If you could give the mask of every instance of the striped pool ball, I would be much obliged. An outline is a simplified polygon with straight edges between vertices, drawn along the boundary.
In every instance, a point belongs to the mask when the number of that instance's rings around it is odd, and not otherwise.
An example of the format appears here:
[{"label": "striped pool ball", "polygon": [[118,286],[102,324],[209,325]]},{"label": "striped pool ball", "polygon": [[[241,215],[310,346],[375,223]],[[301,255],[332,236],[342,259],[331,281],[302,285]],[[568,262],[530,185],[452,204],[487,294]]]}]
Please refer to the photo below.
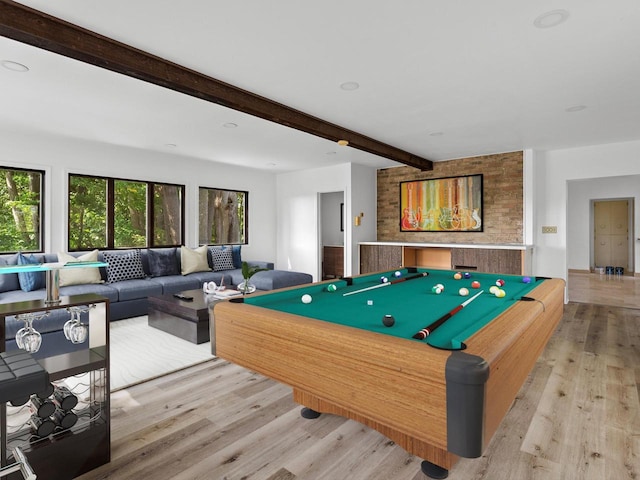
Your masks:
[{"label": "striped pool ball", "polygon": [[463,277],[462,273],[458,272],[456,272],[453,277],[455,280],[459,280],[463,278]]},{"label": "striped pool ball", "polygon": [[442,289],[437,285],[432,287],[432,292],[436,294],[440,294],[442,291]]},{"label": "striped pool ball", "polygon": [[330,292],[335,292],[337,289],[336,285],[332,284],[329,284],[327,287],[327,291]]},{"label": "striped pool ball", "polygon": [[499,287],[495,285],[494,285],[490,287],[489,290],[490,293],[495,295],[496,291],[499,290]]},{"label": "striped pool ball", "polygon": [[468,296],[469,294],[469,290],[466,288],[464,287],[459,289],[459,295],[462,296]]},{"label": "striped pool ball", "polygon": [[388,279],[386,276],[382,276],[380,279],[380,283],[388,283],[389,280]]},{"label": "striped pool ball", "polygon": [[402,276],[402,273],[399,271],[395,271],[394,274],[395,277],[398,278]]},{"label": "striped pool ball", "polygon": [[496,285],[496,286],[500,287],[504,286],[505,282],[503,279],[499,279],[495,281]]}]

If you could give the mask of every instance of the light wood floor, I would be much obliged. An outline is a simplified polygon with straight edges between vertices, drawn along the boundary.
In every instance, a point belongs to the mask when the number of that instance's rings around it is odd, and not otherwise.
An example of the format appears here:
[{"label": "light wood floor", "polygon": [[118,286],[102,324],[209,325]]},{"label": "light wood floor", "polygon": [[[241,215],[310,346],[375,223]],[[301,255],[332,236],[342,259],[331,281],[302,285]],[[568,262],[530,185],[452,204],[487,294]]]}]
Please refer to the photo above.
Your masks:
[{"label": "light wood floor", "polygon": [[609,275],[604,275],[589,273],[578,273],[570,272],[568,278],[568,297],[569,301],[634,308],[640,308],[640,277]]},{"label": "light wood floor", "polygon": [[[420,462],[380,434],[355,422],[326,414],[315,420],[303,420],[299,415],[300,407],[292,402],[290,388],[222,360],[216,360],[112,394],[112,462],[82,476],[82,480],[113,479],[238,480],[242,479],[265,480],[426,480],[420,469]],[[569,302],[560,325],[481,459],[462,459],[450,472],[450,480],[544,479],[549,480],[616,480],[640,478],[640,310]]]}]

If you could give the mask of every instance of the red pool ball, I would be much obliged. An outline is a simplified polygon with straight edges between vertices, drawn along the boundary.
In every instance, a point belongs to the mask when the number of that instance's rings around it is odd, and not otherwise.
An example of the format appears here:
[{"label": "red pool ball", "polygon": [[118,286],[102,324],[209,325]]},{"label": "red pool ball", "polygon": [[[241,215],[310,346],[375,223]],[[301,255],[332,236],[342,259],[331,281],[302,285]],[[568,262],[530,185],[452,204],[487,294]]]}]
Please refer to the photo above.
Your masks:
[{"label": "red pool ball", "polygon": [[505,282],[504,280],[500,279],[496,280],[496,286],[500,287],[504,286]]},{"label": "red pool ball", "polygon": [[475,289],[477,289],[481,287],[480,282],[476,281],[474,281],[471,283],[471,287]]}]

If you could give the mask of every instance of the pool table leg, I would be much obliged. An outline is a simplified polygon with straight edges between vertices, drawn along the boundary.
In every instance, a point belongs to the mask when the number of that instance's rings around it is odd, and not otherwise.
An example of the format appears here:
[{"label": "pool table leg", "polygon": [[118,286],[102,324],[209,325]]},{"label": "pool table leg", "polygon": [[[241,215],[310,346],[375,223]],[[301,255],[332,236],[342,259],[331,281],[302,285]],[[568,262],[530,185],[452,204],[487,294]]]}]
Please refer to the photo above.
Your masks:
[{"label": "pool table leg", "polygon": [[307,407],[303,407],[301,411],[301,416],[306,419],[314,419],[318,418],[321,414],[321,413],[311,409]]},{"label": "pool table leg", "polygon": [[421,464],[421,471],[426,475],[431,478],[438,479],[444,479],[448,477],[448,470],[430,462],[425,460]]}]

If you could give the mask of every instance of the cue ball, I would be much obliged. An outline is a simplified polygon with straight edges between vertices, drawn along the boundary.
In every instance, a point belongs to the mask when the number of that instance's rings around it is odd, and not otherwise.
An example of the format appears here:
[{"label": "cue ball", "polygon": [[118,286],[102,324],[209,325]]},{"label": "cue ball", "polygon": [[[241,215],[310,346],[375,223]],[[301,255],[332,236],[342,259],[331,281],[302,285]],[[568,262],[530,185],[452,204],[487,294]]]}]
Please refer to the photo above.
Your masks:
[{"label": "cue ball", "polygon": [[467,279],[471,278],[471,274],[469,272],[465,272],[464,275],[463,275],[465,279]]},{"label": "cue ball", "polygon": [[467,296],[469,295],[469,291],[468,289],[463,287],[459,289],[459,295],[462,296]]},{"label": "cue ball", "polygon": [[456,272],[453,277],[454,279],[459,280],[463,278],[463,277],[462,273],[458,272]]},{"label": "cue ball", "polygon": [[397,278],[401,277],[402,273],[399,271],[395,271],[394,274],[395,277]]},{"label": "cue ball", "polygon": [[335,292],[337,289],[336,285],[332,284],[329,284],[327,287],[327,291],[330,292]]},{"label": "cue ball", "polygon": [[312,296],[308,294],[304,294],[301,298],[302,303],[308,304],[312,302]]},{"label": "cue ball", "polygon": [[527,276],[526,276],[522,278],[522,282],[525,283],[531,283],[531,278]]},{"label": "cue ball", "polygon": [[383,316],[382,322],[384,326],[389,327],[393,326],[395,324],[395,320],[393,316],[388,314]]},{"label": "cue ball", "polygon": [[495,282],[498,287],[500,287],[504,286],[505,282],[505,281],[501,279],[497,279],[499,280],[495,280],[497,281]]},{"label": "cue ball", "polygon": [[476,281],[474,281],[471,283],[471,287],[475,289],[477,289],[481,287],[480,282]]}]

